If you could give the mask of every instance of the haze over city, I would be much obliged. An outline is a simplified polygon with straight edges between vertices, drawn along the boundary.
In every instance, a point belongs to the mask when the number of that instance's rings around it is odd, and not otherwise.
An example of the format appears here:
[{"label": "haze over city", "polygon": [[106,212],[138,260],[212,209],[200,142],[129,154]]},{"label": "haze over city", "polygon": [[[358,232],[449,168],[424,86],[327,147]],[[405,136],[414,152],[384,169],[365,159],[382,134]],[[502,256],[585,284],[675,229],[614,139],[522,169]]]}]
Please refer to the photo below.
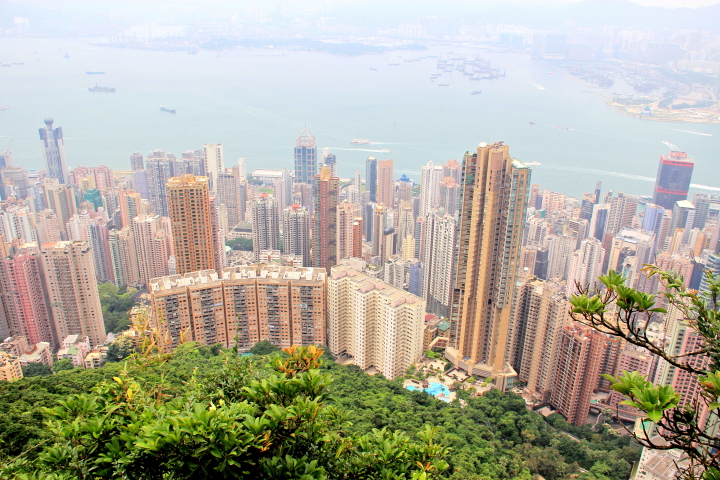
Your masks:
[{"label": "haze over city", "polygon": [[713,480],[718,471],[720,396],[717,303],[720,286],[720,2],[712,0],[428,1],[124,1],[0,0],[0,478],[358,478],[558,480]]}]

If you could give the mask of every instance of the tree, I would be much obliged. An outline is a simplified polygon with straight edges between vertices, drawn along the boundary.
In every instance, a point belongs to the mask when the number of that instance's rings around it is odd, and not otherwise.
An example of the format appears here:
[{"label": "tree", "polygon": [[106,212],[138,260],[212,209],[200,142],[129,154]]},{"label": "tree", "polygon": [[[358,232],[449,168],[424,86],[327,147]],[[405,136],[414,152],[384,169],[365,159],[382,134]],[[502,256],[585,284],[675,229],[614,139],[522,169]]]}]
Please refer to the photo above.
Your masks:
[{"label": "tree", "polygon": [[280,351],[280,349],[267,340],[262,341],[258,342],[250,349],[250,353],[257,355],[263,356],[271,354]]},{"label": "tree", "polygon": [[[647,264],[643,270],[648,277],[657,276],[665,290],[659,294],[683,321],[701,337],[701,347],[697,350],[681,356],[673,355],[664,344],[656,344],[648,335],[648,327],[660,314],[667,314],[668,310],[656,306],[656,296],[625,286],[625,278],[613,271],[599,278],[605,289],[601,292],[592,292],[589,287],[578,285],[580,293],[571,298],[571,314],[574,319],[595,329],[621,338],[658,356],[672,367],[696,378],[701,394],[694,398],[684,398],[668,385],[654,385],[638,372],[624,372],[616,377],[604,375],[612,384],[611,388],[628,397],[623,403],[636,408],[660,428],[655,430],[665,441],[665,446],[653,443],[650,432],[643,427],[642,433],[629,432],[642,446],[652,449],[679,449],[688,457],[689,463],[682,473],[686,479],[720,479],[720,438],[712,434],[706,427],[717,425],[720,419],[720,312],[717,307],[720,296],[720,278],[716,278],[709,270],[706,274],[707,290],[702,292],[685,288],[682,276]],[[708,411],[709,419],[701,424],[700,413]]]},{"label": "tree", "polygon": [[76,368],[70,359],[60,359],[54,363],[52,369],[53,373],[57,373],[61,371],[72,370]]},{"label": "tree", "polygon": [[47,376],[52,375],[53,372],[50,366],[40,363],[28,363],[26,366],[22,366],[23,377]]},{"label": "tree", "polygon": [[132,339],[128,336],[120,335],[108,348],[106,359],[107,362],[118,362],[128,357],[137,351]]},{"label": "tree", "polygon": [[230,246],[233,250],[248,251],[252,251],[253,247],[252,239],[244,238],[238,238],[226,241],[226,246]]}]

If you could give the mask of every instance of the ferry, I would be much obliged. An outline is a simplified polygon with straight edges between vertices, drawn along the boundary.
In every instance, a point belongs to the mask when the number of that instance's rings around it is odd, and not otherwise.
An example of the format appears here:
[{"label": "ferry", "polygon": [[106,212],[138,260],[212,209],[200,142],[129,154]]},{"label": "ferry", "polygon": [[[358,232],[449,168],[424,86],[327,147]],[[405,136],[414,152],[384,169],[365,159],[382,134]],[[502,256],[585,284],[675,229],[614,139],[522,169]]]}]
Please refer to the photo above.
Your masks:
[{"label": "ferry", "polygon": [[2,104],[0,104],[0,110],[7,110],[11,107],[6,106]]},{"label": "ferry", "polygon": [[391,150],[384,148],[386,149],[381,149],[380,152],[387,153],[389,153]]},{"label": "ferry", "polygon": [[176,110],[174,109],[167,108],[163,105],[161,103],[160,108],[160,110],[166,112],[174,114],[176,113]]},{"label": "ferry", "polygon": [[95,84],[95,86],[89,87],[88,90],[92,92],[100,92],[115,93],[116,89],[113,87],[102,87]]},{"label": "ferry", "polygon": [[480,94],[483,92],[480,90],[476,91],[472,91],[471,94],[474,95]]},{"label": "ferry", "polygon": [[86,71],[86,74],[90,75],[97,74],[105,74],[105,72],[103,71]]},{"label": "ferry", "polygon": [[532,125],[536,125],[536,122],[532,121],[530,121],[529,124]]},{"label": "ferry", "polygon": [[377,71],[377,68],[370,68],[369,70],[373,71]]},{"label": "ferry", "polygon": [[351,142],[351,144],[371,144],[371,141],[367,139],[353,139]]}]

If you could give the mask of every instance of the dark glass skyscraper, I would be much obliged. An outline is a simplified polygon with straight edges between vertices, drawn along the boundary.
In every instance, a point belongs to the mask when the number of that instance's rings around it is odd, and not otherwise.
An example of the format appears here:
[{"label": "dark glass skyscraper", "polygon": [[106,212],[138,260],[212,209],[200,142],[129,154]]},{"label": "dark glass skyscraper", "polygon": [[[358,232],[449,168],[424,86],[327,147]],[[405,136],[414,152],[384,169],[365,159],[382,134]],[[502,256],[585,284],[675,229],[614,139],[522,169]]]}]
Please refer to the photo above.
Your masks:
[{"label": "dark glass skyscraper", "polygon": [[368,157],[366,161],[366,188],[369,193],[369,202],[376,202],[377,184],[377,161],[375,157]]},{"label": "dark glass skyscraper", "polygon": [[684,152],[671,151],[669,156],[661,156],[654,190],[653,203],[667,209],[672,209],[677,201],[686,200],[691,181],[694,163]]},{"label": "dark glass skyscraper", "polygon": [[312,184],[317,173],[317,150],[314,136],[304,129],[302,133],[297,137],[296,146],[294,150],[295,172],[294,183],[303,183]]},{"label": "dark glass skyscraper", "polygon": [[53,120],[50,116],[44,119],[45,127],[39,129],[39,135],[43,145],[43,150],[49,178],[57,179],[60,184],[69,184],[69,171],[65,156],[64,147],[63,132],[61,127],[53,129]]}]

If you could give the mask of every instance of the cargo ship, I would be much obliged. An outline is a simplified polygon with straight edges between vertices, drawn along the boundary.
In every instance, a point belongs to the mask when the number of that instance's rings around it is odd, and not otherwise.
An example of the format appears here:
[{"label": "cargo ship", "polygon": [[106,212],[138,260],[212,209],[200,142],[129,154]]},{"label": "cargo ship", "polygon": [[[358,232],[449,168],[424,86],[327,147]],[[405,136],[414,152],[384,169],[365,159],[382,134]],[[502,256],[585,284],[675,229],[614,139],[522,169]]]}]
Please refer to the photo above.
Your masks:
[{"label": "cargo ship", "polygon": [[371,141],[367,139],[354,139],[350,142],[353,144],[371,144]]},{"label": "cargo ship", "polygon": [[160,108],[160,110],[166,112],[174,114],[176,113],[176,110],[174,109],[167,108],[163,105],[161,103]]},{"label": "cargo ship", "polygon": [[105,74],[105,72],[103,71],[86,71],[86,74],[90,75],[95,74]]},{"label": "cargo ship", "polygon": [[92,92],[102,92],[115,93],[116,89],[113,87],[102,87],[95,84],[95,86],[89,87],[88,90]]}]

